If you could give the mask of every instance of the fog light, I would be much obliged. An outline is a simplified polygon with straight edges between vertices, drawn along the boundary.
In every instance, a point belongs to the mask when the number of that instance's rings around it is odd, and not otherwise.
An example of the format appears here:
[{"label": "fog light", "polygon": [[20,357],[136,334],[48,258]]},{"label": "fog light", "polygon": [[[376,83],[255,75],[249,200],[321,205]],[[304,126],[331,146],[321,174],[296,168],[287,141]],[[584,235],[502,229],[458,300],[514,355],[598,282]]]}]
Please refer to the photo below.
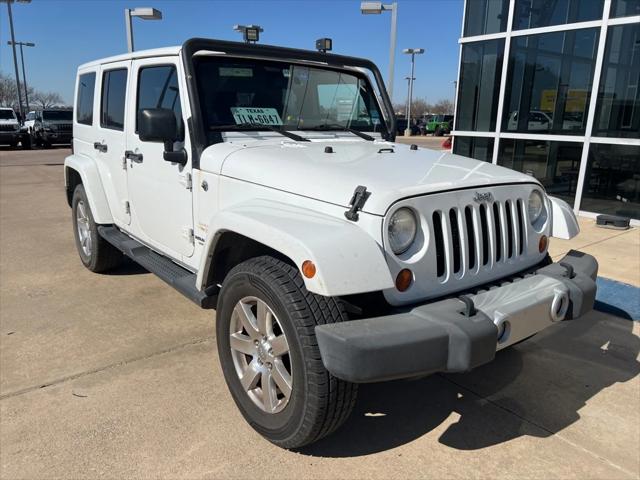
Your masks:
[{"label": "fog light", "polygon": [[316,272],[316,268],[315,264],[311,261],[307,260],[303,262],[302,267],[302,272],[304,276],[308,278],[312,278],[315,276]]},{"label": "fog light", "polygon": [[397,275],[395,284],[398,291],[403,292],[407,290],[411,284],[413,279],[413,275],[410,269],[403,269]]},{"label": "fog light", "polygon": [[542,235],[539,240],[539,252],[542,253],[547,249],[548,244],[548,240],[547,236],[543,235]]}]

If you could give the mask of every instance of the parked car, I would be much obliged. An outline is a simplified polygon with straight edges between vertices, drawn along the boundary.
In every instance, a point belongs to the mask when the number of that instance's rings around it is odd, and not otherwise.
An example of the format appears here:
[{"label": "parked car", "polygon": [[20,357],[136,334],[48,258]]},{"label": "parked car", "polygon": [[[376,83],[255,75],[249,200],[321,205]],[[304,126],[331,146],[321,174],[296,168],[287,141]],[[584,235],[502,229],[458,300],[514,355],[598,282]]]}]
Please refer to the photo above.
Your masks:
[{"label": "parked car", "polygon": [[[407,119],[404,117],[396,118],[396,134],[401,136],[405,135],[407,127]],[[415,121],[412,122],[411,131],[412,135],[418,135],[420,131],[419,126]]]},{"label": "parked car", "polygon": [[0,144],[4,145],[8,145],[15,148],[21,139],[20,130],[20,125],[13,109],[6,107],[0,107]]},{"label": "parked car", "polygon": [[430,115],[421,121],[421,134],[425,135],[428,134],[432,134],[435,136],[441,136],[450,133],[453,128],[454,115]]},{"label": "parked car", "polygon": [[49,147],[53,144],[70,144],[72,137],[73,113],[72,109],[47,109],[32,111],[28,113],[25,121],[25,125],[29,134],[30,145]]},{"label": "parked car", "polygon": [[[555,264],[548,254],[549,237],[572,238],[579,229],[571,206],[549,195],[535,178],[485,162],[395,142],[396,128],[392,106],[378,68],[368,60],[313,51],[206,39],[190,39],[180,47],[135,52],[86,63],[77,69],[74,123],[74,153],[65,159],[65,187],[73,221],[73,233],[81,262],[94,273],[116,268],[127,255],[202,307],[216,309],[216,342],[223,373],[234,401],[251,426],[274,444],[287,448],[301,447],[324,437],[344,423],[353,408],[359,383],[416,377],[437,372],[463,372],[492,361],[496,353],[566,319],[578,319],[593,308],[598,264],[590,254],[571,251]],[[336,107],[346,97],[354,107],[348,113]]]},{"label": "parked car", "polygon": [[[534,110],[528,113],[526,131],[546,131],[550,129],[552,124],[552,117],[546,112]],[[514,111],[509,115],[508,124],[508,130],[515,131],[519,129],[518,115],[519,111]]]}]

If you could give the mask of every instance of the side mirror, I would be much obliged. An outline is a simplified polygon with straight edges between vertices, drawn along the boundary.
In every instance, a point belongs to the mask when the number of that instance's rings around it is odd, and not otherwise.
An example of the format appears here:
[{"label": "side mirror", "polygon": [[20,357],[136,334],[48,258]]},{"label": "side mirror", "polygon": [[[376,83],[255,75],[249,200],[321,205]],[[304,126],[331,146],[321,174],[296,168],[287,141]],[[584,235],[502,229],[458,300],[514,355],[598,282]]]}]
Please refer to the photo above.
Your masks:
[{"label": "side mirror", "polygon": [[141,109],[138,114],[138,134],[141,141],[150,142],[160,142],[164,143],[164,150],[163,159],[172,163],[186,164],[187,160],[186,152],[182,149],[178,151],[174,151],[173,144],[180,136],[180,134],[174,112],[170,109],[158,108]]}]

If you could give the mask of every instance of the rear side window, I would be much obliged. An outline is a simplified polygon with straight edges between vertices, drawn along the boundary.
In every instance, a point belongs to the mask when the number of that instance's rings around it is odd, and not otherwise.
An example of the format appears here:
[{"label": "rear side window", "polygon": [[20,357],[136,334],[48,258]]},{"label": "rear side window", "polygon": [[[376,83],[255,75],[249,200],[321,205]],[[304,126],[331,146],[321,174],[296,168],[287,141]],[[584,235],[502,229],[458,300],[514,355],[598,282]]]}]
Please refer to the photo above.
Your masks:
[{"label": "rear side window", "polygon": [[[180,132],[183,132],[182,116],[177,75],[175,66],[171,65],[162,65],[143,68],[139,70],[138,85],[138,89],[136,113],[136,122],[140,111],[149,108],[163,108],[172,110],[176,117],[176,121]],[[136,123],[136,132],[138,131]]]},{"label": "rear side window", "polygon": [[104,72],[103,76],[101,102],[100,123],[101,127],[118,130],[124,130],[125,103],[127,76],[127,69],[117,69]]},{"label": "rear side window", "polygon": [[[76,104],[76,117],[79,124],[92,125],[93,121],[93,107],[96,73],[92,72],[80,75],[79,80]],[[34,120],[36,116],[34,112],[30,112],[27,120]]]}]

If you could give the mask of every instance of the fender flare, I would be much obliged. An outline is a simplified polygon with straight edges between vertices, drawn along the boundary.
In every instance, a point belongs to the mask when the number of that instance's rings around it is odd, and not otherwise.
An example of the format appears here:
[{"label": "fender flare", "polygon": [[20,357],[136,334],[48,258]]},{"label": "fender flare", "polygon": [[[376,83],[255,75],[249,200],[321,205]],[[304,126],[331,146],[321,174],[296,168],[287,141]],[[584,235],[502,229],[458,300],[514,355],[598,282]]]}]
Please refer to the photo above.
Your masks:
[{"label": "fender flare", "polygon": [[581,231],[576,217],[571,207],[563,200],[556,197],[548,196],[550,202],[551,226],[551,231],[550,235],[553,237],[567,240],[573,238]]},{"label": "fender flare", "polygon": [[281,253],[293,261],[299,270],[304,260],[311,260],[316,266],[316,275],[311,279],[303,277],[307,289],[311,292],[326,296],[348,295],[392,288],[394,284],[381,247],[369,234],[355,224],[338,218],[311,210],[269,200],[256,199],[217,213],[210,222],[195,286],[201,290],[211,265],[218,239],[227,231],[242,235]]},{"label": "fender flare", "polygon": [[74,154],[65,158],[64,169],[65,186],[68,190],[70,179],[69,170],[74,170],[79,174],[85,189],[90,208],[93,215],[94,219],[97,224],[113,224],[113,217],[109,207],[97,166],[94,160],[84,155]]}]

